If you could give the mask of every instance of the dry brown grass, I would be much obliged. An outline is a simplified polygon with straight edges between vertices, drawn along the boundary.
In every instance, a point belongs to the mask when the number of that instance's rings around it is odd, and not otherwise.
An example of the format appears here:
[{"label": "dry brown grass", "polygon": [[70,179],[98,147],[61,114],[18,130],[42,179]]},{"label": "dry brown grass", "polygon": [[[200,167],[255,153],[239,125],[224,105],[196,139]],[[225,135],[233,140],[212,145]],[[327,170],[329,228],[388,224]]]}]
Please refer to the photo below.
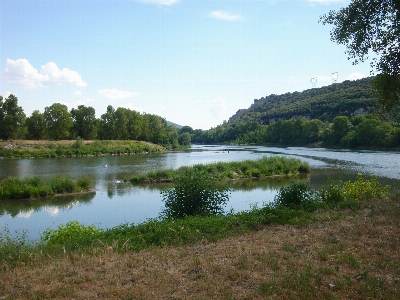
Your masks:
[{"label": "dry brown grass", "polygon": [[0,299],[39,299],[43,298],[72,299],[276,299],[400,299],[400,240],[399,201],[394,199],[369,204],[355,213],[350,211],[322,212],[317,215],[318,221],[302,226],[281,225],[263,227],[256,231],[232,238],[182,247],[156,248],[136,253],[116,254],[111,247],[97,248],[92,256],[66,252],[63,258],[54,259],[48,258],[1,272]]}]

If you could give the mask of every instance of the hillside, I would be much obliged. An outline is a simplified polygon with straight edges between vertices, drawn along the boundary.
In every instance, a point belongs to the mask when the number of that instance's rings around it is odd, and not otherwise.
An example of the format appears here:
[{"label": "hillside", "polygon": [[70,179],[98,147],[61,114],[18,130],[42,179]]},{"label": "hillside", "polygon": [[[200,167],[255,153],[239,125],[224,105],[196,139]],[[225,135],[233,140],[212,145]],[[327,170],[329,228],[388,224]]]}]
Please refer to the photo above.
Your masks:
[{"label": "hillside", "polygon": [[256,120],[263,124],[269,124],[281,119],[284,120],[301,117],[308,119],[319,119],[323,121],[332,121],[337,115],[348,116],[372,112],[376,98],[371,89],[371,83],[372,77],[366,78],[354,81],[345,81],[341,83],[335,83],[325,87],[308,89],[302,92],[287,93],[282,95],[270,95],[259,99],[255,99],[253,104],[247,109],[240,109],[228,120],[231,122],[241,119],[247,119]]}]

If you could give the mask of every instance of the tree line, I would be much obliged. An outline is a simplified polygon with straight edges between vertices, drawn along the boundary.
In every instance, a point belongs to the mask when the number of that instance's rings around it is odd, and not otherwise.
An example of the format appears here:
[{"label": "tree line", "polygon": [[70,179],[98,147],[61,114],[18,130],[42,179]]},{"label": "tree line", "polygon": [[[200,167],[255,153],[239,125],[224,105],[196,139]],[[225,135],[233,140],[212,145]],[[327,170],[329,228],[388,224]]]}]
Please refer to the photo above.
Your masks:
[{"label": "tree line", "polygon": [[194,130],[184,127],[180,130],[190,132],[193,143],[203,143],[207,144],[218,143],[251,144],[265,145],[271,144],[278,145],[303,146],[318,143],[327,146],[351,148],[369,147],[384,148],[395,148],[400,147],[400,124],[395,122],[390,122],[380,119],[377,115],[367,114],[352,117],[344,116],[336,116],[332,122],[324,121],[317,119],[310,120],[302,118],[286,120],[282,120],[266,125],[261,124],[249,118],[240,120],[233,122],[226,122],[216,127],[206,131]]},{"label": "tree line", "polygon": [[29,139],[42,140],[47,139],[56,140],[81,138],[87,140],[99,139],[102,140],[128,140],[132,139],[150,142],[162,145],[168,148],[176,148],[190,145],[190,134],[184,132],[180,132],[175,126],[169,125],[165,119],[157,115],[142,113],[122,107],[115,108],[109,105],[105,113],[100,116],[100,118],[96,118],[94,108],[89,106],[81,105],[68,111],[67,106],[59,103],[55,103],[45,108],[43,113],[38,110],[33,111],[30,117],[26,116],[22,107],[18,105],[18,100],[16,96],[12,94],[6,98],[0,97],[0,138],[4,140],[15,139]]}]

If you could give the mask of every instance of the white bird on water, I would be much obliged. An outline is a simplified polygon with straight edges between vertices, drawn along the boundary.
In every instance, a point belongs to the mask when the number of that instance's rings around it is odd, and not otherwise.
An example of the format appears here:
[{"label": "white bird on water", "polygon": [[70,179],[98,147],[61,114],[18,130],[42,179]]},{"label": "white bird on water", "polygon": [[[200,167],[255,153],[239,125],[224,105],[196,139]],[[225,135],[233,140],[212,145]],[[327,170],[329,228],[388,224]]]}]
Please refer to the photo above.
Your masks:
[{"label": "white bird on water", "polygon": [[105,164],[104,167],[107,167],[107,164]]}]

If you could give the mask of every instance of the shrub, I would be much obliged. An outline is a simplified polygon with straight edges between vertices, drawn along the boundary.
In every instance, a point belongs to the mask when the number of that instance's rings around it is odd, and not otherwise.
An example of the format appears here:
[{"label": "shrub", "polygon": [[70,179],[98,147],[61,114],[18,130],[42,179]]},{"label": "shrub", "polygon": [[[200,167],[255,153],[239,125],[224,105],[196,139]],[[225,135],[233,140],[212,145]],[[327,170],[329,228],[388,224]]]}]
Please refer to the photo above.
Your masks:
[{"label": "shrub", "polygon": [[52,177],[49,181],[49,183],[52,189],[55,193],[59,193],[72,192],[75,190],[75,186],[76,186],[73,180],[69,177],[65,175],[58,175],[54,177]]},{"label": "shrub", "polygon": [[223,207],[229,199],[229,189],[225,186],[215,180],[206,173],[192,169],[187,168],[182,172],[177,174],[173,180],[173,186],[169,189],[161,192],[161,194],[165,203],[165,208],[161,213],[161,217],[172,218],[184,218],[188,216],[200,215],[205,216],[219,214],[223,213]]},{"label": "shrub", "polygon": [[44,243],[51,244],[62,244],[68,242],[72,242],[73,240],[80,241],[84,241],[89,242],[92,237],[96,236],[102,232],[102,230],[94,226],[95,225],[86,226],[82,224],[77,221],[71,221],[66,224],[58,226],[57,230],[50,229],[46,229],[41,235],[41,239]]},{"label": "shrub", "polygon": [[335,205],[348,206],[357,205],[358,202],[363,201],[369,200],[375,197],[381,198],[388,195],[390,186],[382,186],[377,180],[376,176],[373,176],[369,179],[365,179],[363,175],[359,174],[356,181],[347,181],[343,183],[342,181],[336,181],[330,180],[328,185],[326,188],[322,188],[321,193],[323,201],[330,205]]},{"label": "shrub", "polygon": [[88,190],[90,188],[92,181],[92,179],[88,176],[81,176],[77,178],[76,183],[78,187],[84,190]]},{"label": "shrub", "polygon": [[315,206],[320,202],[320,198],[317,192],[311,190],[307,184],[303,183],[295,183],[293,182],[288,186],[280,188],[277,195],[275,196],[273,205],[278,208],[282,207],[286,207],[290,209],[294,209],[297,210],[301,209],[308,210],[314,210],[318,207]]}]

